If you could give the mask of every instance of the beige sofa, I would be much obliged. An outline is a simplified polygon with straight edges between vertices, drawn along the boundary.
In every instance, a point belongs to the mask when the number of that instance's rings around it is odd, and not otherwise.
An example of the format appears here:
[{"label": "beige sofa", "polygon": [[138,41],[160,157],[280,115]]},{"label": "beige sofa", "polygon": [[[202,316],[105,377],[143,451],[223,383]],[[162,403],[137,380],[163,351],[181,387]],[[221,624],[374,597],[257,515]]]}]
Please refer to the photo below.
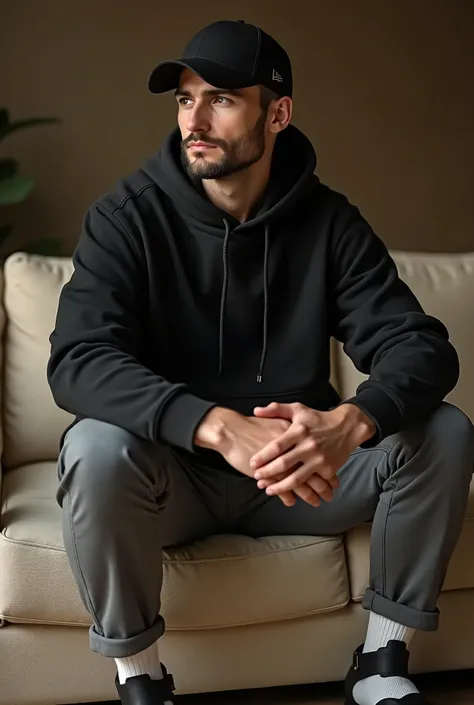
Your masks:
[{"label": "beige sofa", "polygon": [[[115,699],[113,662],[89,651],[88,641],[89,616],[81,604],[68,564],[62,542],[61,511],[55,502],[56,464],[59,436],[71,418],[54,405],[44,374],[49,351],[48,337],[53,327],[60,288],[71,275],[71,260],[51,259],[15,254],[5,264],[2,316],[4,373],[2,426],[3,456],[0,550],[0,705],[69,703]],[[161,643],[161,657],[174,674],[180,692],[200,692],[342,679],[354,646],[363,640],[367,614],[359,604],[367,581],[369,528],[368,524],[337,537],[290,537],[251,539],[241,536],[215,536],[167,554],[163,601],[168,630]],[[449,398],[474,419],[474,371],[473,350],[474,254],[450,255],[403,253],[392,253],[402,274],[428,311],[444,320],[461,357],[461,380]],[[437,633],[421,634],[414,643],[413,670],[420,671],[474,667],[474,503],[473,494],[462,535],[451,564],[440,603],[441,625]],[[360,377],[346,356],[335,346],[333,378],[344,394],[350,394]]]}]

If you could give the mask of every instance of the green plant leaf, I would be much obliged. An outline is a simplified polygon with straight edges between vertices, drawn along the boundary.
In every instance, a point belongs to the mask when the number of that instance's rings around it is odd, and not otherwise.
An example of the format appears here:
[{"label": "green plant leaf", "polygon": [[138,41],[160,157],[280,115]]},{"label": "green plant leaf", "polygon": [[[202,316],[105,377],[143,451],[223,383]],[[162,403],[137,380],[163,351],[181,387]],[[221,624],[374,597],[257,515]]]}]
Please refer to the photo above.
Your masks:
[{"label": "green plant leaf", "polygon": [[13,228],[11,225],[2,225],[4,226],[0,226],[0,244],[1,246],[6,239],[7,239],[11,232]]},{"label": "green plant leaf", "polygon": [[46,117],[44,118],[33,118],[9,123],[3,124],[0,119],[0,140],[18,130],[36,126],[61,123],[61,119],[50,117]]},{"label": "green plant leaf", "polygon": [[17,174],[18,168],[18,164],[16,160],[8,158],[0,159],[0,181],[13,176]]},{"label": "green plant leaf", "polygon": [[29,177],[13,176],[0,181],[0,206],[10,205],[22,202],[29,194],[33,188],[34,184],[34,179]]},{"label": "green plant leaf", "polygon": [[31,242],[27,246],[22,248],[22,250],[28,253],[46,256],[62,256],[62,244],[59,239],[49,238],[45,238],[40,240]]}]

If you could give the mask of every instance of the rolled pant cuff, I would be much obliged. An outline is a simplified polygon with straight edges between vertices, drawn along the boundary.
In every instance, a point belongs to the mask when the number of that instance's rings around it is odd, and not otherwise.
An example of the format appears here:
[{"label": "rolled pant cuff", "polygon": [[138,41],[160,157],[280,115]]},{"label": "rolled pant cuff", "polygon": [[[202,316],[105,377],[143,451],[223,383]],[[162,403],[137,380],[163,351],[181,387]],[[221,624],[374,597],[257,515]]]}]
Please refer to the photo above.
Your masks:
[{"label": "rolled pant cuff", "polygon": [[363,598],[362,605],[365,609],[369,610],[407,627],[419,630],[428,631],[436,631],[438,627],[439,617],[439,611],[431,612],[426,612],[392,601],[368,588]]},{"label": "rolled pant cuff", "polygon": [[144,650],[149,647],[159,639],[164,633],[165,627],[163,618],[159,616],[157,621],[153,626],[134,636],[124,639],[119,639],[109,638],[99,635],[95,629],[93,624],[89,630],[90,645],[91,650],[110,658],[122,658],[134,655]]}]

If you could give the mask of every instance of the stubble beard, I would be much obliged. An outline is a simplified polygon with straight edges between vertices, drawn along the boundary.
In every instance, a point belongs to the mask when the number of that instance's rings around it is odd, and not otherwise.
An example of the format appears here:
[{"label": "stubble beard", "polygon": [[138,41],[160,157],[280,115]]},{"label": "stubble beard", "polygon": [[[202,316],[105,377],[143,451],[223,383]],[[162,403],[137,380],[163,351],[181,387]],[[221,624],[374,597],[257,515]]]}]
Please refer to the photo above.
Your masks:
[{"label": "stubble beard", "polygon": [[[262,111],[256,125],[243,136],[229,143],[222,140],[209,140],[202,136],[191,133],[186,139],[181,141],[181,160],[183,167],[191,180],[198,181],[208,179],[222,179],[246,170],[261,159],[265,150],[265,125],[267,114]],[[218,161],[208,162],[198,152],[195,159],[191,161],[188,152],[189,143],[203,141],[221,148],[223,155]]]}]

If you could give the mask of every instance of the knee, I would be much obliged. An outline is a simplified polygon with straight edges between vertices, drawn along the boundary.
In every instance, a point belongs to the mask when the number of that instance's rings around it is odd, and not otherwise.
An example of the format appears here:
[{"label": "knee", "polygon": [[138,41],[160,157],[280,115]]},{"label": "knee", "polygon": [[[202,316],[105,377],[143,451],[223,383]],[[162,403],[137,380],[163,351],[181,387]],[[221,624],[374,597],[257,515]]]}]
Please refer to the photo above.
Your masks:
[{"label": "knee", "polygon": [[460,409],[456,406],[444,401],[441,405],[432,415],[429,422],[431,433],[444,442],[449,442],[451,446],[458,442],[473,451],[474,445],[474,427],[469,417]]},{"label": "knee", "polygon": [[468,416],[456,406],[444,401],[441,406],[432,414],[428,425],[428,429],[431,440],[437,447],[438,451],[444,454],[451,467],[456,466],[471,477],[474,469],[474,426]]},{"label": "knee", "polygon": [[145,442],[119,427],[92,419],[83,419],[66,434],[60,460],[60,472],[62,481],[70,492],[86,493],[92,502],[106,500],[110,502],[113,496],[127,489],[136,478],[137,473],[147,470],[143,466],[147,455],[144,449]]}]

